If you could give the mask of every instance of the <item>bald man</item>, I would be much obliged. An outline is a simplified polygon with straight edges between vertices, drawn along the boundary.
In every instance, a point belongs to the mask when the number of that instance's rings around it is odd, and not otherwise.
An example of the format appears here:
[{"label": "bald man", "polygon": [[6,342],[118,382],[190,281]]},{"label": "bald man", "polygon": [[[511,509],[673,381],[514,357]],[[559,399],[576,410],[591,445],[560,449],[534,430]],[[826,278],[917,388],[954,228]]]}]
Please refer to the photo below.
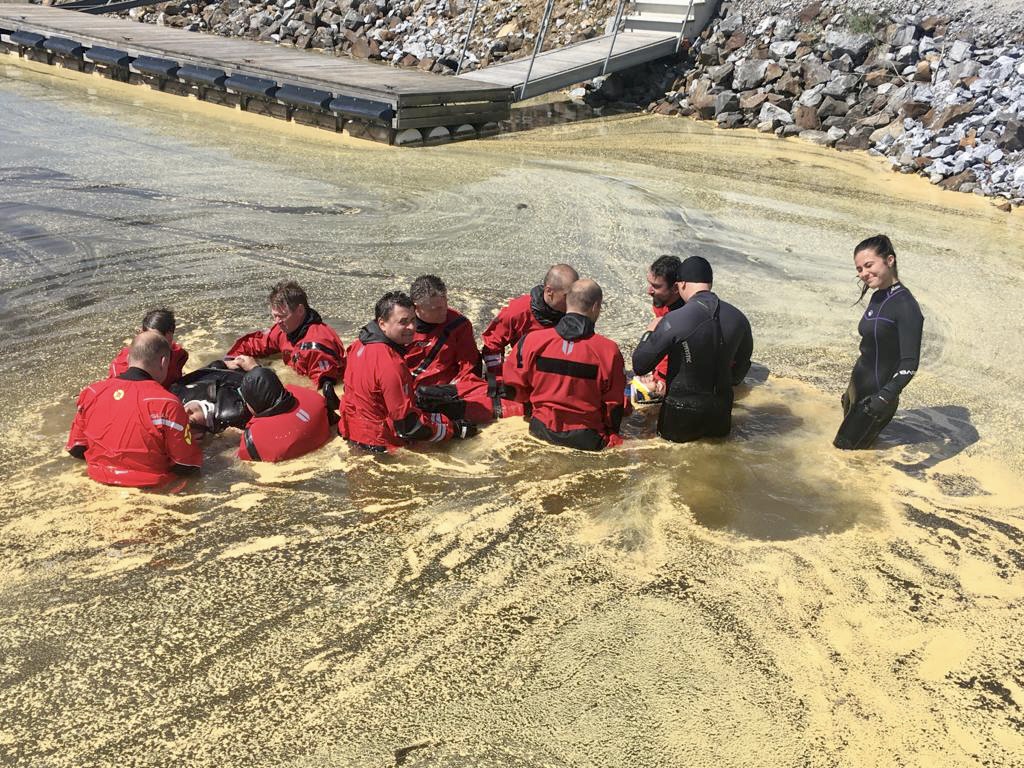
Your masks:
[{"label": "bald man", "polygon": [[594,451],[620,443],[619,430],[623,413],[625,378],[623,357],[615,342],[596,333],[595,324],[600,314],[603,294],[599,285],[591,279],[575,281],[567,295],[567,312],[555,326],[530,333],[522,338],[504,364],[503,372],[506,395],[532,406],[531,434],[555,445]]},{"label": "bald man", "polygon": [[544,328],[553,328],[566,314],[566,298],[571,287],[579,278],[577,271],[567,264],[556,264],[549,268],[542,284],[536,286],[528,293],[514,299],[500,311],[481,336],[483,343],[481,353],[486,367],[489,380],[493,381],[501,372],[505,349],[514,345],[529,332]]},{"label": "bald man", "polygon": [[82,390],[66,448],[72,456],[86,461],[88,474],[92,479],[105,484],[135,487],[163,486],[180,474],[196,472],[202,464],[202,453],[192,436],[189,420],[179,399],[162,386],[172,357],[172,348],[162,333],[149,330],[137,335],[128,350],[128,369],[117,376],[93,383]]}]

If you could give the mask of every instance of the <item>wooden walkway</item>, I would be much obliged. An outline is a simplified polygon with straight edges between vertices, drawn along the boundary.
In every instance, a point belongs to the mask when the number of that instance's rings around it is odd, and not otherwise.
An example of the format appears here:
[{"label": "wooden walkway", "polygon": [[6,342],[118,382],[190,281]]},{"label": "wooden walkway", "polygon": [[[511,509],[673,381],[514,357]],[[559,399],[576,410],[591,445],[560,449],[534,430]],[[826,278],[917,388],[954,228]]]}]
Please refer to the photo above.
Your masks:
[{"label": "wooden walkway", "polygon": [[[552,91],[608,73],[614,72],[670,55],[676,50],[678,33],[650,32],[620,32],[614,40],[614,48],[606,70],[604,64],[614,38],[608,35],[539,53],[530,71],[530,57],[490,65],[484,68],[459,75],[458,80],[495,83],[514,89],[517,100]],[[529,69],[529,82],[524,89]]]},{"label": "wooden walkway", "polygon": [[230,38],[44,6],[5,4],[0,5],[0,41],[9,43],[11,33],[22,32],[74,41],[88,48],[97,46],[122,52],[133,58],[154,57],[184,66],[189,65],[269,81],[276,85],[309,89],[335,97],[346,97],[389,105],[393,110],[391,127],[396,129],[488,123],[508,119],[512,92],[507,86],[480,80],[462,79],[345,58],[322,55],[268,43]]}]

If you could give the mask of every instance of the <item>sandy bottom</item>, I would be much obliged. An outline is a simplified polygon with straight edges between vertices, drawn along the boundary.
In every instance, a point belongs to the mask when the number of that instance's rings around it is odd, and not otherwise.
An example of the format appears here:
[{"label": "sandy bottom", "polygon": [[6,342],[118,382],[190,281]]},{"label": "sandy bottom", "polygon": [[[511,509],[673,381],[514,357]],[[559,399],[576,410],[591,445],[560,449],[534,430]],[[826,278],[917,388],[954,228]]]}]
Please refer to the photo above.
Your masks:
[{"label": "sandy bottom", "polygon": [[[1024,761],[1024,672],[1020,631],[1024,590],[1023,433],[1017,397],[1024,266],[1024,217],[884,171],[873,159],[665,118],[614,119],[417,152],[339,144],[316,133],[79,76],[40,74],[0,60],[0,383],[6,399],[0,415],[0,763],[13,765],[564,766],[1013,766]],[[653,438],[653,409],[630,417],[624,447],[598,455],[562,452],[532,440],[521,422],[495,424],[474,441],[380,458],[354,455],[340,442],[283,466],[243,466],[233,458],[237,436],[210,440],[204,476],[178,495],[96,486],[61,450],[78,388],[99,375],[148,306],[173,305],[194,364],[219,354],[236,334],[266,323],[262,298],[271,281],[292,275],[306,286],[317,308],[349,342],[381,292],[432,270],[447,279],[453,302],[480,327],[506,298],[529,288],[552,261],[567,259],[601,282],[609,299],[599,328],[630,352],[650,313],[642,283],[646,265],[661,252],[706,254],[715,266],[719,294],[746,310],[754,325],[756,366],[739,394],[731,439],[676,447]],[[840,394],[857,351],[852,245],[879,230],[894,238],[902,275],[927,315],[923,365],[877,450],[850,455],[832,450]]]}]

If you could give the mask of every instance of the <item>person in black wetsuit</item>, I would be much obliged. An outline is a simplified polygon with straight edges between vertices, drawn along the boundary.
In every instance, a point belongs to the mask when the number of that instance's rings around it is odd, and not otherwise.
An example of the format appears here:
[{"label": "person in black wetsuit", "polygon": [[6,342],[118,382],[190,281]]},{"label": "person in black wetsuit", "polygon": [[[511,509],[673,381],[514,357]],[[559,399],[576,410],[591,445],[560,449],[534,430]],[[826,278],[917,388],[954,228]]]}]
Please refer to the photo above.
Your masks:
[{"label": "person in black wetsuit", "polygon": [[750,367],[753,342],[750,324],[743,313],[711,292],[713,273],[710,264],[703,257],[693,256],[682,262],[677,273],[677,288],[684,305],[653,321],[633,353],[632,362],[635,373],[642,375],[650,372],[668,355],[667,392],[658,418],[658,435],[675,442],[686,442],[704,437],[726,436],[730,431],[733,387],[742,381]]},{"label": "person in black wetsuit", "polygon": [[899,396],[918,368],[924,318],[915,297],[899,282],[895,252],[889,237],[877,235],[860,242],[854,250],[854,261],[857,273],[863,284],[861,300],[869,290],[875,290],[857,328],[861,336],[860,355],[854,366],[848,388],[842,397],[844,420],[834,440],[835,447],[843,449],[869,448],[881,430],[889,423],[898,407]]}]

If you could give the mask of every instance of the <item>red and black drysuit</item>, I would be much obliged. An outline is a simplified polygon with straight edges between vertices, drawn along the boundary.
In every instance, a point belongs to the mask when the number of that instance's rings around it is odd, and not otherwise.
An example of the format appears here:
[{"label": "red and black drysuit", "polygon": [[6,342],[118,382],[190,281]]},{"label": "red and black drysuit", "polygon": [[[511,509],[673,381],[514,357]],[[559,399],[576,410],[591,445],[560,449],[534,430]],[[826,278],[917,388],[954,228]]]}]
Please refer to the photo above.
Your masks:
[{"label": "red and black drysuit", "polygon": [[307,307],[306,315],[301,325],[294,331],[286,334],[277,323],[268,330],[250,333],[236,340],[226,356],[248,355],[260,358],[281,351],[283,362],[301,375],[309,377],[324,396],[332,411],[337,407],[337,398],[333,386],[341,380],[345,369],[345,353],[343,345],[336,332],[324,322],[316,310]]},{"label": "red and black drysuit", "polygon": [[270,408],[253,415],[241,436],[238,455],[241,460],[276,462],[295,458],[316,450],[328,442],[331,437],[326,401],[318,392],[305,387],[289,385],[284,387],[281,396]]},{"label": "red and black drysuit", "polygon": [[[189,357],[188,352],[176,343],[172,341],[170,358],[167,373],[162,383],[164,387],[168,388],[183,377],[183,369]],[[110,363],[108,371],[108,377],[116,377],[126,372],[129,368],[129,347],[124,347]]]},{"label": "red and black drysuit", "polygon": [[508,305],[500,311],[481,336],[482,342],[481,352],[489,380],[501,374],[505,347],[515,346],[524,336],[532,331],[553,327],[563,318],[565,313],[551,307],[543,300],[544,285],[537,285],[530,292],[510,301]]},{"label": "red and black drysuit", "polygon": [[431,324],[417,318],[415,339],[405,350],[405,360],[415,383],[417,404],[422,410],[442,413],[453,419],[467,419],[475,423],[485,423],[497,418],[523,414],[523,406],[519,403],[488,394],[488,382],[480,376],[480,354],[476,347],[472,325],[461,313],[449,308],[443,323]]},{"label": "red and black drysuit", "polygon": [[623,357],[615,342],[596,333],[593,321],[581,314],[567,313],[555,327],[533,332],[521,339],[514,352],[505,362],[503,370],[506,391],[519,401],[532,404],[531,434],[554,444],[586,450],[596,450],[622,442],[618,434],[623,413],[625,378]]},{"label": "red and black drysuit", "polygon": [[187,415],[180,401],[142,369],[131,367],[120,375],[93,383],[82,390],[66,447],[67,451],[77,458],[84,458],[89,476],[99,482],[116,486],[147,487],[163,485],[181,474],[196,471],[202,464],[202,451],[193,439]]},{"label": "red and black drysuit", "polygon": [[348,350],[338,429],[341,436],[362,448],[376,452],[394,450],[416,440],[438,442],[450,439],[456,426],[443,414],[423,414],[415,404],[413,379],[404,359],[406,349],[387,338],[376,321],[372,321],[363,328]]}]

